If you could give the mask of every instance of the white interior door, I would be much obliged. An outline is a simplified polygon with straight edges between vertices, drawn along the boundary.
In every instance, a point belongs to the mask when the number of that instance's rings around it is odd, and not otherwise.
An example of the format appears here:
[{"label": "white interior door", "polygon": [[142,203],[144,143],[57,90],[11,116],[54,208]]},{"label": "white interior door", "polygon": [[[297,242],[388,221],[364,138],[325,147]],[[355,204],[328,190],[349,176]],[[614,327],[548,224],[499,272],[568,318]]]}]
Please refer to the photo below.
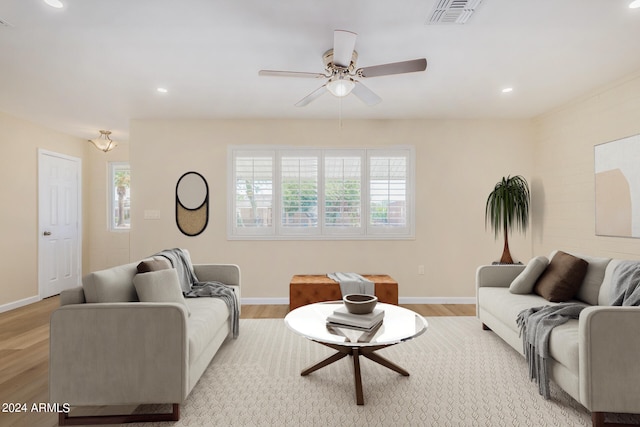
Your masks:
[{"label": "white interior door", "polygon": [[81,240],[80,215],[81,199],[80,187],[81,159],[71,157],[39,149],[39,289],[40,297],[44,298],[58,294],[63,290],[80,285],[81,269]]}]

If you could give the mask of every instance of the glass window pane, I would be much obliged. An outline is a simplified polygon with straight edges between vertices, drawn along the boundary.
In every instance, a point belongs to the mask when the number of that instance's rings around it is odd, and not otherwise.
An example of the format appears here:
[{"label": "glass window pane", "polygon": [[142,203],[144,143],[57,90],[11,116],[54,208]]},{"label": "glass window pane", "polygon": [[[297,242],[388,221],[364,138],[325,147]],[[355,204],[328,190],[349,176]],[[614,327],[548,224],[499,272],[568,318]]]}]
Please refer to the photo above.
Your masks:
[{"label": "glass window pane", "polygon": [[282,157],[281,162],[281,185],[282,201],[281,224],[286,227],[317,227],[318,223],[318,157]]},{"label": "glass window pane", "polygon": [[361,157],[325,157],[325,207],[324,218],[326,227],[361,227]]},{"label": "glass window pane", "polygon": [[131,206],[130,191],[130,168],[128,163],[110,163],[110,210],[110,230],[130,230],[130,210]]},{"label": "glass window pane", "polygon": [[235,157],[235,206],[236,226],[242,228],[248,227],[255,228],[272,226],[273,192],[273,159],[269,157]]},{"label": "glass window pane", "polygon": [[375,226],[386,226],[403,227],[407,225],[406,205],[407,195],[407,188],[406,184],[407,174],[407,161],[405,157],[371,157],[370,162],[370,179],[369,183],[370,187],[370,216],[370,225]]}]

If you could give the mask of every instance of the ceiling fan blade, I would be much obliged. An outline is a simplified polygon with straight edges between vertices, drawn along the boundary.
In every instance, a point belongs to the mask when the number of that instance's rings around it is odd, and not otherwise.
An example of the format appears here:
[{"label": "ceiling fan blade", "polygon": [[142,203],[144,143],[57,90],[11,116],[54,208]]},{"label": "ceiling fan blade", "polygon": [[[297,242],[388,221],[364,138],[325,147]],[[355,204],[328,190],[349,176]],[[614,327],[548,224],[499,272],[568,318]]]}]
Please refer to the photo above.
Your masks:
[{"label": "ceiling fan blade", "polygon": [[287,71],[267,70],[259,70],[259,76],[264,76],[287,77],[312,78],[327,78],[327,76],[323,74],[319,73],[303,72]]},{"label": "ceiling fan blade", "polygon": [[339,30],[334,30],[334,36],[333,59],[333,64],[340,67],[348,68],[351,63],[353,51],[354,51],[357,34],[349,31]]},{"label": "ceiling fan blade", "polygon": [[359,81],[355,81],[355,85],[351,92],[362,101],[366,104],[370,106],[377,104],[383,100],[376,94]]},{"label": "ceiling fan blade", "polygon": [[361,68],[356,71],[357,75],[366,78],[389,75],[406,73],[417,72],[426,70],[427,62],[425,58],[412,60],[367,67]]},{"label": "ceiling fan blade", "polygon": [[300,107],[306,106],[307,105],[313,101],[318,98],[326,92],[327,92],[326,85],[327,84],[325,84],[314,91],[296,103],[295,106]]}]

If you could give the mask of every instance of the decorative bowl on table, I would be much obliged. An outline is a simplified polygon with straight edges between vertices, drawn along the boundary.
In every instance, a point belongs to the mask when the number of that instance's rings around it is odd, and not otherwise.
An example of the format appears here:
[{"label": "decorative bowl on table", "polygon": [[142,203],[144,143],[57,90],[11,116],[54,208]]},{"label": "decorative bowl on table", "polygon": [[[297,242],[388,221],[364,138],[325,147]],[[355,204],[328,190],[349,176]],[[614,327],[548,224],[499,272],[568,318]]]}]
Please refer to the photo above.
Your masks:
[{"label": "decorative bowl on table", "polygon": [[374,309],[379,299],[376,296],[364,294],[348,294],[343,297],[344,304],[348,312],[352,314],[366,314],[371,313]]}]

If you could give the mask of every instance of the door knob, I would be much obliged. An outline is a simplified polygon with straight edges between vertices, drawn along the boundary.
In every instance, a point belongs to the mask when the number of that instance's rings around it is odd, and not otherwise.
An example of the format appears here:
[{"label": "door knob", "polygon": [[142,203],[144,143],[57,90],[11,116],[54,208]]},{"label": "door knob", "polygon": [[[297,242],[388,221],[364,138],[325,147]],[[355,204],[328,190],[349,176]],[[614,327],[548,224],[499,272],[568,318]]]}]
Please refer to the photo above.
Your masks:
[{"label": "door knob", "polygon": [[50,236],[52,233],[50,231],[46,231],[42,234],[45,236]]}]

